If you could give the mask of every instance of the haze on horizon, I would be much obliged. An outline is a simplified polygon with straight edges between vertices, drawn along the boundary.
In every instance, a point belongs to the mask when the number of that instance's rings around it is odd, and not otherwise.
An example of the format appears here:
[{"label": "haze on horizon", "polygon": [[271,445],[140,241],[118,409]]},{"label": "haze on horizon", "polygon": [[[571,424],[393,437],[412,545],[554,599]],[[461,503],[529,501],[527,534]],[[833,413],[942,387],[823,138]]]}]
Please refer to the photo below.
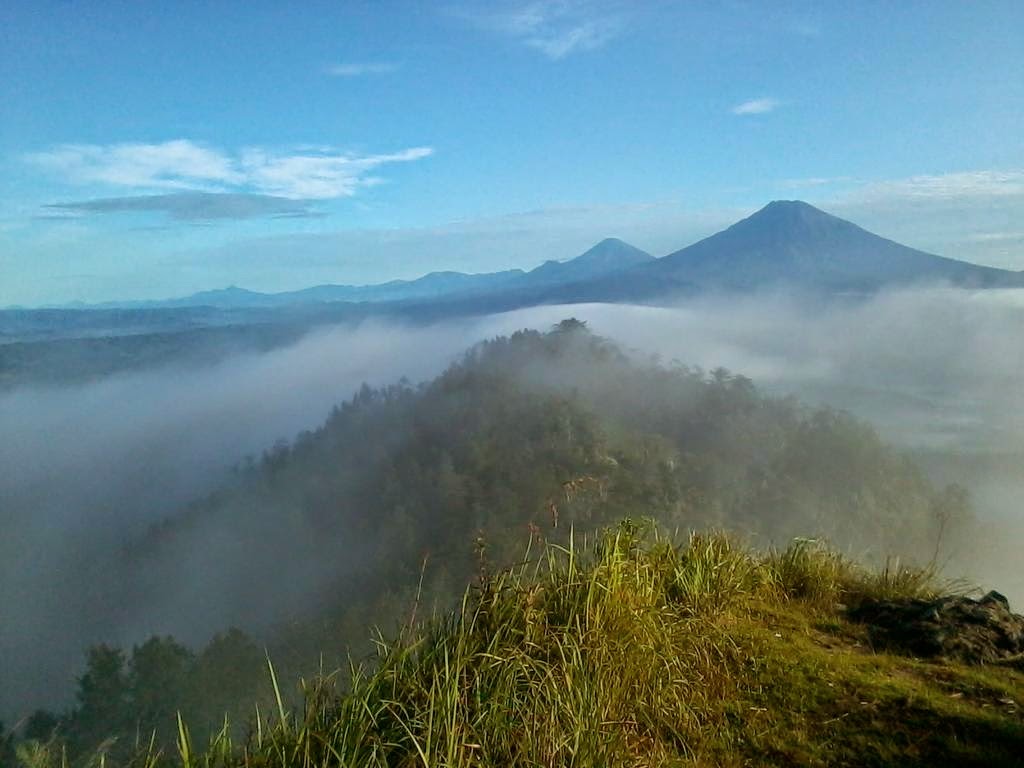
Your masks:
[{"label": "haze on horizon", "polygon": [[5,105],[0,137],[0,306],[163,298],[232,285],[274,293],[324,283],[369,284],[441,270],[485,272],[571,258],[606,236],[617,236],[658,256],[692,243],[775,199],[801,198],[892,239],[926,251],[1007,269],[1024,270],[1024,62],[1019,39],[1024,10],[1017,2],[916,2],[856,9],[821,3],[732,3],[719,7],[596,0],[542,0],[434,5],[314,3],[295,10],[265,1],[246,5],[244,13],[218,7],[158,8],[115,2],[76,4],[12,2],[0,9],[0,100]]}]

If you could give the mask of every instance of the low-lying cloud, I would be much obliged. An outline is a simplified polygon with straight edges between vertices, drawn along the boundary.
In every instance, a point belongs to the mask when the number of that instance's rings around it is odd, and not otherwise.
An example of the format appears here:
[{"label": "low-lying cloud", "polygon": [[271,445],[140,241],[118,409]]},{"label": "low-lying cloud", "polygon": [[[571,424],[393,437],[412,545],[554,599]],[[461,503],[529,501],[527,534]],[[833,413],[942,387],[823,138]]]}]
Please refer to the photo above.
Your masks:
[{"label": "low-lying cloud", "polygon": [[[1018,508],[1024,485],[1013,458],[1024,457],[1024,353],[1018,337],[1024,322],[1024,291],[979,292],[934,288],[823,302],[786,294],[698,299],[669,308],[605,305],[542,307],[422,328],[374,323],[314,332],[292,346],[261,354],[241,355],[204,369],[171,368],[116,376],[81,386],[16,390],[0,395],[0,417],[5,437],[0,446],[0,508],[5,516],[0,544],[0,615],[17,618],[0,622],[0,657],[6,661],[0,715],[18,714],[25,707],[50,704],[70,691],[85,645],[102,641],[129,644],[161,631],[198,643],[231,620],[265,627],[281,604],[314,598],[319,575],[303,557],[283,558],[279,579],[290,591],[248,600],[242,564],[222,563],[219,573],[204,572],[203,537],[196,535],[186,564],[169,563],[182,587],[140,602],[145,608],[110,605],[109,562],[124,553],[149,526],[231,479],[231,466],[323,421],[332,406],[350,396],[364,381],[374,385],[431,378],[474,341],[526,327],[545,328],[570,315],[587,321],[592,329],[640,353],[711,369],[722,366],[751,377],[765,390],[845,407],[873,421],[887,438],[924,453],[942,456],[936,479],[968,482],[986,525],[1000,526],[990,554],[971,576],[1004,590],[1014,601],[1024,599],[1024,578],[1008,552],[1002,559],[996,546],[1022,530]],[[214,600],[202,606],[189,599],[200,586],[235,603],[227,612]]]},{"label": "low-lying cloud", "polygon": [[[203,370],[167,369],[111,377],[95,383],[68,388],[23,389],[0,395],[0,416],[4,437],[0,444],[0,510],[4,516],[0,550],[0,654],[4,661],[4,685],[0,691],[0,718],[13,706],[53,703],[54,695],[66,695],[87,644],[103,641],[127,643],[161,630],[195,641],[218,627],[181,612],[173,616],[156,608],[145,616],[119,614],[120,607],[107,604],[109,565],[148,527],[185,503],[230,480],[230,469],[247,455],[257,455],[277,440],[322,423],[332,406],[351,396],[363,382],[381,386],[405,376],[417,381],[435,375],[472,337],[458,325],[422,330],[365,325],[355,331],[340,328],[310,335],[294,346],[262,355],[244,355]],[[168,602],[154,599],[153,606],[166,606]]]}]

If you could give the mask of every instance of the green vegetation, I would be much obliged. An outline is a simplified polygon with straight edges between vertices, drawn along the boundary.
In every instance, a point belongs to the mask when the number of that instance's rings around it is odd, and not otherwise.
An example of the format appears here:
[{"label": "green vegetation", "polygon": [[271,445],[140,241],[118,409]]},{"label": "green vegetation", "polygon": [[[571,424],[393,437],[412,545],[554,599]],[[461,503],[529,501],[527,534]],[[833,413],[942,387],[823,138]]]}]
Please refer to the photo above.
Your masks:
[{"label": "green vegetation", "polygon": [[[1024,694],[1024,673],[1004,667],[973,668],[947,662],[926,662],[873,652],[863,628],[845,621],[842,607],[866,598],[934,595],[933,582],[921,571],[903,570],[899,579],[859,568],[829,550],[801,541],[781,553],[757,554],[722,534],[692,535],[683,545],[627,522],[593,540],[546,546],[515,568],[481,576],[452,614],[403,627],[391,641],[378,637],[375,662],[305,684],[303,704],[291,711],[279,687],[272,715],[265,708],[246,739],[233,741],[227,725],[201,749],[190,731],[187,712],[178,721],[177,747],[162,752],[144,739],[126,761],[134,765],[227,766],[780,765],[1013,765],[1024,752],[1024,720],[1016,704]],[[57,742],[22,744],[18,749],[26,766],[57,765]]]},{"label": "green vegetation", "polygon": [[[935,589],[933,568],[906,568],[886,558],[892,552],[935,566],[972,522],[966,497],[959,488],[935,489],[905,456],[885,445],[869,426],[845,414],[764,396],[744,377],[636,359],[571,320],[544,334],[528,331],[478,345],[431,383],[364,389],[334,410],[324,425],[240,468],[234,483],[184,510],[126,549],[105,601],[128,616],[174,588],[172,608],[213,610],[222,627],[262,620],[256,641],[234,629],[194,651],[165,636],[124,651],[102,645],[90,650],[74,707],[60,716],[40,711],[1,750],[39,768],[65,758],[83,766],[101,754],[106,763],[422,765],[915,764],[952,750],[965,762],[997,759],[1021,740],[1018,726],[999,699],[1021,699],[1020,675],[871,654],[865,630],[846,621],[842,609],[867,596],[914,596]],[[693,536],[680,548],[628,525],[605,537],[599,531],[642,514],[664,530],[730,530],[732,535]],[[321,674],[373,652],[373,661],[342,676]],[[510,572],[501,567],[521,560],[524,537],[532,541],[535,555]],[[385,628],[372,647],[363,640],[371,624]],[[302,693],[282,681],[312,679]],[[875,570],[851,566],[850,551]]]}]

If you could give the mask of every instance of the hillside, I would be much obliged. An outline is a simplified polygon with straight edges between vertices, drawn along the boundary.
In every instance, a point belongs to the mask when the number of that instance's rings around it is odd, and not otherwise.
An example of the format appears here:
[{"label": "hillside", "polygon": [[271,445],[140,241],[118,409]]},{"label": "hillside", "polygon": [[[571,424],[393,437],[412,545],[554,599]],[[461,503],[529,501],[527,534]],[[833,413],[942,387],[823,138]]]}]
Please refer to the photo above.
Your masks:
[{"label": "hillside", "polygon": [[[1015,655],[917,658],[881,641],[877,628],[857,617],[871,606],[942,604],[928,571],[900,568],[868,571],[805,539],[780,552],[757,553],[716,532],[675,541],[628,521],[590,540],[571,536],[565,547],[546,543],[539,528],[522,566],[493,571],[484,545],[478,548],[477,575],[459,609],[443,617],[417,621],[415,601],[400,629],[378,638],[376,656],[369,664],[314,677],[298,686],[303,696],[291,707],[292,687],[270,666],[267,671],[274,693],[259,706],[246,738],[233,737],[228,721],[208,737],[197,737],[188,712],[164,711],[160,725],[177,734],[175,746],[137,739],[132,743],[105,742],[91,758],[107,765],[183,766],[531,766],[536,765],[629,766],[1014,766],[1024,752],[1024,677],[1018,636]],[[16,749],[24,767],[52,765],[60,748],[60,731],[36,718],[33,740],[21,740]],[[955,637],[977,631],[977,622],[947,625],[946,634]],[[974,610],[987,602],[955,598]]]},{"label": "hillside", "polygon": [[338,699],[321,690],[307,695],[304,714],[285,718],[256,741],[254,752],[269,764],[428,765],[448,766],[609,765],[1016,766],[1024,748],[1024,720],[1018,703],[1024,694],[1020,657],[985,667],[943,659],[924,661],[874,647],[872,627],[851,621],[847,607],[926,598],[934,593],[925,573],[909,570],[867,572],[812,544],[798,543],[781,553],[756,556],[719,535],[695,535],[681,545],[663,539],[645,540],[629,522],[589,543],[548,548],[536,562],[491,576],[484,561],[477,585],[467,593],[461,611],[381,642],[375,666]]},{"label": "hillside", "polygon": [[[491,564],[516,562],[525,533],[544,531],[546,541],[561,547],[626,517],[650,517],[672,531],[724,526],[765,549],[804,535],[822,538],[877,564],[893,553],[925,563],[968,541],[973,530],[969,503],[961,489],[934,487],[905,455],[883,443],[869,426],[843,413],[764,395],[743,376],[658,363],[621,349],[568,319],[547,332],[525,331],[476,345],[432,382],[364,389],[336,408],[322,425],[243,464],[219,490],[175,512],[142,535],[125,535],[113,549],[84,563],[68,582],[89,584],[89,590],[70,590],[60,604],[61,616],[79,616],[96,630],[92,642],[128,637],[132,647],[99,646],[89,651],[81,681],[104,680],[102,698],[80,691],[73,707],[54,719],[68,737],[72,754],[85,754],[111,736],[158,729],[160,744],[172,736],[166,713],[192,711],[197,735],[218,727],[224,710],[246,719],[253,698],[267,704],[260,644],[268,648],[282,677],[290,679],[365,652],[367,625],[394,626],[417,601],[423,614],[452,609],[467,582],[479,575],[481,546]],[[45,669],[75,669],[82,649],[64,648],[64,655],[36,669],[36,685],[46,686]],[[20,689],[31,689],[32,668],[16,646]],[[71,691],[54,691],[47,701],[62,701]]]},{"label": "hillside", "polygon": [[[724,524],[774,543],[800,535],[824,536],[854,551],[927,557],[934,551],[942,514],[964,529],[970,514],[956,489],[935,489],[905,456],[885,445],[869,426],[843,413],[761,395],[749,380],[720,369],[710,373],[678,366],[671,369],[628,354],[575,321],[566,321],[548,334],[526,331],[478,345],[433,381],[417,387],[399,384],[376,390],[366,388],[335,410],[321,427],[275,447],[239,472],[238,482],[192,505],[135,547],[126,562],[133,570],[122,605],[146,602],[182,562],[203,573],[232,572],[200,582],[184,578],[166,611],[199,613],[203,606],[224,626],[286,609],[286,615],[301,617],[305,595],[350,591],[354,581],[364,597],[382,593],[390,583],[413,584],[425,554],[444,567],[427,575],[460,583],[473,571],[468,557],[474,537],[481,534],[496,543],[517,541],[517,531],[558,514],[562,522],[592,529],[639,511],[668,525],[683,527]],[[252,608],[252,587],[267,561],[284,557],[303,565],[283,567],[290,577],[259,594],[259,608]]]}]

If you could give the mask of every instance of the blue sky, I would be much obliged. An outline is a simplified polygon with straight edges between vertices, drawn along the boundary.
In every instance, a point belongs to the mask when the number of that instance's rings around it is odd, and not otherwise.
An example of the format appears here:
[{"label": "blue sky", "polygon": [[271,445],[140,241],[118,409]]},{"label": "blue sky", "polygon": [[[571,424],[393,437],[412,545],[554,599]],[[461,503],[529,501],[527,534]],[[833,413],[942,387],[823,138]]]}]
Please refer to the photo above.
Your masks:
[{"label": "blue sky", "polygon": [[217,3],[57,2],[10,0],[0,10],[0,305],[167,297],[232,284],[273,292],[327,282],[362,283],[417,276],[438,269],[485,271],[569,258],[605,236],[618,236],[661,256],[715,231],[773,199],[805,199],[894,239],[941,254],[1024,270],[1024,2],[624,2],[576,0],[470,3]]}]

